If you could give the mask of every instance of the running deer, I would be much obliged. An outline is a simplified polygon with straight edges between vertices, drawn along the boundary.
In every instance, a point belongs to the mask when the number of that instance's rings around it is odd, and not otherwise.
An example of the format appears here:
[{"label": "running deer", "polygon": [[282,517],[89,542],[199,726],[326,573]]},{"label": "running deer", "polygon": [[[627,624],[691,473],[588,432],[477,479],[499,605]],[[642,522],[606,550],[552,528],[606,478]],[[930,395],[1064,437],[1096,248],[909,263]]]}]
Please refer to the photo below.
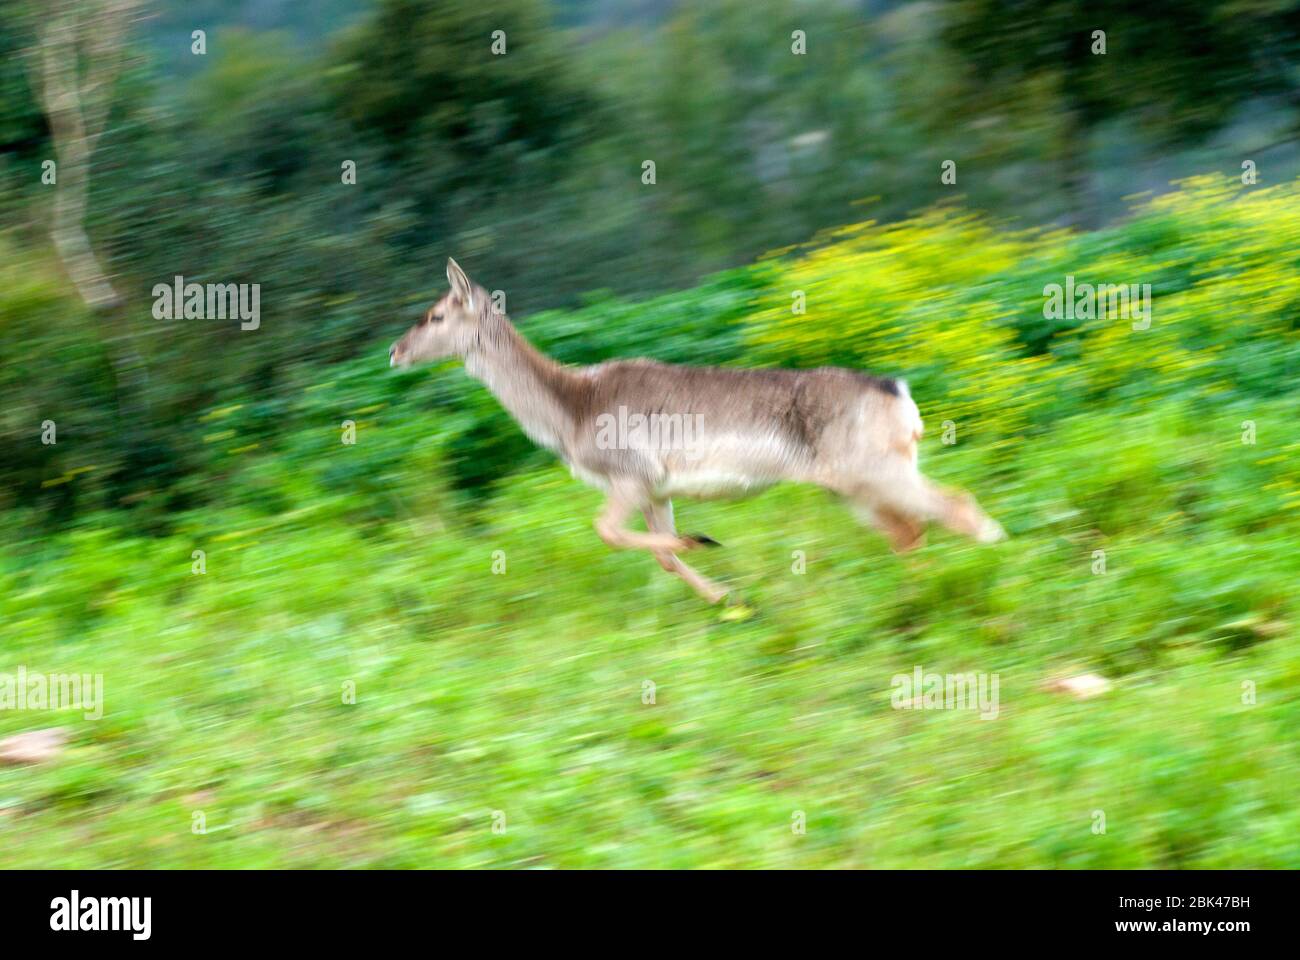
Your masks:
[{"label": "running deer", "polygon": [[[405,368],[417,362],[460,356],[468,373],[486,384],[532,440],[559,455],[576,477],[603,490],[607,499],[594,524],[598,534],[611,548],[649,550],[664,570],[679,577],[711,603],[725,598],[729,588],[701,576],[678,555],[716,543],[708,537],[676,533],[671,497],[744,497],[784,480],[815,484],[847,499],[862,518],[877,527],[900,553],[920,546],[930,520],[987,544],[1006,536],[998,523],[983,513],[969,493],[934,486],[917,470],[922,421],[905,382],[832,367],[809,370],[708,368],[665,364],[645,359],[615,360],[588,367],[571,367],[555,362],[531,346],[479,286],[450,258],[446,268],[450,289],[390,350],[390,366]],[[647,529],[644,533],[626,526],[634,511],[642,511]]]}]

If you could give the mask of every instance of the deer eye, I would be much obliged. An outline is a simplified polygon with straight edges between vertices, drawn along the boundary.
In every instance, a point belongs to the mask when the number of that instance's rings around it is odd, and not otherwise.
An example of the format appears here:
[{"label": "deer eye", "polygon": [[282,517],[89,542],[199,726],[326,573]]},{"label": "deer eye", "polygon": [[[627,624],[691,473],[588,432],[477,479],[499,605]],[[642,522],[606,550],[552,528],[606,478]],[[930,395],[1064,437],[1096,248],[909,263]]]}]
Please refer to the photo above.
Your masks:
[{"label": "deer eye", "polygon": [[433,323],[440,322],[443,318],[442,314],[431,312],[426,317],[426,323]]}]

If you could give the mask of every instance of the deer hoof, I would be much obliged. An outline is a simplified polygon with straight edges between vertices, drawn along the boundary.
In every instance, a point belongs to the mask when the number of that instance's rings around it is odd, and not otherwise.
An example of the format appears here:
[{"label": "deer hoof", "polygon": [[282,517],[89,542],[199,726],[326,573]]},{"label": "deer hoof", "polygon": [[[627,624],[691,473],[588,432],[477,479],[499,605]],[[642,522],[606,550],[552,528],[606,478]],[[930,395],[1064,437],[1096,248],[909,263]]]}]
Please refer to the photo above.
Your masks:
[{"label": "deer hoof", "polygon": [[722,546],[719,542],[710,537],[700,534],[688,534],[683,537],[694,546],[703,546],[718,547]]}]

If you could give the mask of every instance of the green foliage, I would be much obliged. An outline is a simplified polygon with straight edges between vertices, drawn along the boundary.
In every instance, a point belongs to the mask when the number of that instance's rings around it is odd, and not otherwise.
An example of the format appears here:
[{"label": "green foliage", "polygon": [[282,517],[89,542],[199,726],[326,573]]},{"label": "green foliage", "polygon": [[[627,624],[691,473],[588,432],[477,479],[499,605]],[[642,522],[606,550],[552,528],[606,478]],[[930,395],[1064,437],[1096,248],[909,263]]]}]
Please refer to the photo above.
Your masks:
[{"label": "green foliage", "polygon": [[[420,433],[382,411],[360,415],[357,445],[345,446],[324,416],[274,456],[248,451],[215,505],[185,515],[174,536],[142,541],[102,514],[42,541],[0,539],[0,613],[7,625],[8,665],[104,674],[105,719],[64,712],[36,718],[71,728],[71,748],[59,761],[34,768],[0,768],[0,829],[10,866],[1046,867],[1296,868],[1293,729],[1300,716],[1294,597],[1300,524],[1294,502],[1254,528],[1243,514],[1281,470],[1272,441],[1252,449],[1230,441],[1237,412],[1208,421],[1183,403],[1152,414],[1113,409],[1064,420],[996,480],[977,445],[926,445],[927,470],[970,487],[1014,530],[1010,542],[989,550],[939,534],[927,550],[900,561],[816,491],[784,487],[744,504],[679,504],[680,515],[728,545],[699,562],[740,584],[758,616],[726,623],[644,557],[607,551],[589,529],[600,499],[554,466],[524,475],[472,516],[459,509]],[[997,672],[1001,713],[891,710],[891,678],[920,664],[929,672]],[[1117,685],[1101,698],[1080,702],[1039,689],[1047,677],[1078,670],[1100,671]],[[1289,423],[1290,402],[1253,405],[1260,423]],[[32,727],[33,713],[0,712],[0,737]],[[207,574],[191,574],[191,551],[207,551]],[[807,573],[791,574],[791,550],[806,551]],[[1241,702],[1243,679],[1258,683],[1257,704]],[[1107,573],[1093,574],[1093,549],[1107,551]],[[205,813],[209,834],[191,834],[193,811]],[[792,812],[805,812],[807,834],[791,832]],[[1106,812],[1106,834],[1091,832],[1096,809]],[[641,702],[645,679],[656,684],[654,705]],[[506,812],[506,833],[491,831],[496,810]],[[490,573],[498,549],[507,571]]]},{"label": "green foliage", "polygon": [[[69,726],[72,746],[55,763],[0,770],[0,844],[12,866],[526,866],[1295,867],[1300,667],[1295,639],[1300,493],[1293,423],[1300,354],[1300,187],[1245,189],[1213,177],[1147,202],[1104,231],[1016,230],[971,208],[1049,220],[1061,213],[1063,184],[1042,174],[1070,143],[1063,105],[1115,123],[1146,124],[1148,78],[1167,140],[1216,126],[1238,71],[1294,60],[1287,2],[1195,13],[1219,47],[1209,53],[1124,14],[1108,55],[1153,52],[1112,76],[1089,62],[1064,86],[1054,54],[1079,52],[1057,21],[1004,15],[986,37],[983,4],[900,4],[865,22],[837,3],[679,5],[662,22],[649,7],[618,16],[567,3],[557,33],[543,5],[385,2],[328,43],[287,8],[268,12],[285,36],[240,33],[207,1],[210,57],[175,70],[192,18],[167,5],[153,25],[158,60],[131,63],[93,163],[90,236],[128,302],[126,330],[147,384],[128,413],[115,343],[74,297],[44,240],[48,203],[33,166],[51,147],[20,68],[25,27],[0,16],[0,215],[17,222],[0,235],[0,669],[104,674],[105,718],[0,711],[0,738],[36,726]],[[678,504],[680,522],[727,545],[699,559],[710,575],[737,583],[755,615],[719,618],[644,556],[609,552],[590,530],[600,500],[523,437],[488,393],[452,365],[393,374],[385,349],[439,292],[448,252],[495,290],[530,340],[570,364],[634,355],[695,364],[847,365],[908,378],[926,419],[925,472],[973,491],[1013,538],[989,549],[934,533],[930,547],[900,560],[816,490],[781,488],[743,504]],[[151,289],[175,277],[261,284],[262,328],[151,318]],[[915,667],[1000,675],[1003,714],[891,710],[890,679]],[[1152,284],[1153,323],[1044,317],[1044,287],[1069,275],[1088,282]],[[1086,670],[1115,681],[1104,698],[1079,703],[1042,689],[1048,677]],[[956,156],[967,202],[937,205],[939,162]],[[958,38],[979,74],[943,56],[946,16],[971,18]],[[496,28],[507,30],[508,56],[486,54]],[[809,56],[789,53],[791,30],[807,31]],[[355,13],[334,0],[321,8],[331,24]],[[659,164],[654,187],[638,180],[644,159]],[[357,184],[340,182],[342,160],[357,161]],[[189,832],[196,809],[208,816],[207,836]]]},{"label": "green foliage", "polygon": [[11,153],[27,159],[35,158],[47,134],[46,120],[32,88],[29,72],[34,63],[29,56],[37,11],[26,3],[5,5],[0,11],[0,156]]},{"label": "green foliage", "polygon": [[[978,216],[941,209],[911,220],[883,226],[871,224],[829,232],[779,268],[778,289],[803,292],[807,313],[795,313],[786,293],[764,303],[754,318],[750,340],[765,360],[800,365],[843,364],[908,376],[916,396],[942,398],[921,406],[930,428],[946,420],[1004,448],[1033,441],[1042,429],[1071,414],[1086,412],[1107,401],[1143,407],[1177,396],[1194,396],[1210,410],[1230,401],[1290,394],[1300,374],[1300,294],[1295,279],[1300,260],[1299,182],[1268,189],[1251,189],[1209,176],[1143,205],[1122,225],[1089,233],[1002,230]],[[1068,276],[1083,283],[1150,287],[1149,329],[1136,331],[1134,315],[1048,316],[1047,285],[1065,286]]]},{"label": "green foliage", "polygon": [[[944,42],[961,60],[972,81],[956,89],[961,108],[1000,120],[1010,103],[1020,98],[1045,99],[1053,108],[1049,117],[1022,110],[1022,115],[1045,129],[1047,150],[1058,168],[1056,182],[1063,186],[1076,220],[1095,226],[1100,222],[1091,171],[1097,131],[1110,121],[1134,120],[1131,133],[1163,151],[1207,138],[1233,121],[1245,90],[1295,103],[1300,93],[1300,4],[1293,0],[1242,3],[1237,0],[1158,0],[1138,6],[1118,0],[1034,0],[955,0],[944,8]],[[1300,127],[1293,112],[1286,121],[1291,137]]]},{"label": "green foliage", "polygon": [[[532,152],[553,149],[583,138],[599,117],[593,114],[595,103],[574,74],[569,56],[550,27],[544,6],[534,0],[511,0],[488,7],[456,2],[416,2],[412,0],[382,0],[374,16],[350,32],[339,45],[329,71],[339,112],[358,129],[376,135],[393,157],[412,157],[444,174],[431,179],[444,191],[470,183],[498,180]],[[492,43],[500,38],[505,50],[492,51]]]},{"label": "green foliage", "polygon": [[[939,16],[922,4],[902,5],[867,20],[836,3],[686,5],[658,17],[653,11],[606,12],[610,30],[583,30],[598,14],[567,6],[558,29],[545,4],[379,3],[371,10],[322,7],[323,22],[348,26],[325,43],[292,10],[263,12],[283,33],[250,33],[210,6],[209,55],[188,54],[190,22],[165,3],[131,53],[91,169],[89,236],[127,303],[126,334],[149,386],[136,398],[116,379],[112,350],[71,298],[7,305],[4,321],[24,331],[23,352],[7,382],[35,384],[49,406],[94,444],[83,465],[17,453],[0,465],[8,500],[65,518],[105,502],[160,506],[147,526],[165,523],[161,487],[184,491],[184,503],[206,499],[210,447],[195,439],[195,411],[235,406],[259,413],[263,443],[275,417],[292,415],[295,390],[325,366],[355,359],[363,370],[442,288],[441,265],[449,253],[492,289],[504,289],[511,313],[544,345],[570,360],[657,351],[671,359],[736,363],[731,332],[738,299],[651,297],[864,216],[862,202],[885,223],[919,209],[953,189],[938,182],[939,163],[959,157],[964,204],[1049,220],[1063,208],[1051,176],[1060,91],[1034,75],[1017,79],[1016,110],[953,123],[951,104],[969,91],[971,76],[944,49],[944,24],[962,16],[962,5]],[[1018,391],[1044,362],[1085,348],[1071,323],[1044,322],[1036,301],[1043,276],[1055,279],[1079,260],[1141,275],[1162,295],[1203,302],[1203,314],[1186,310],[1168,363],[1212,356],[1227,284],[1210,288],[1220,302],[1205,302],[1195,258],[1228,255],[1207,236],[1235,229],[1224,204],[1200,228],[1178,213],[1025,251],[1023,242],[999,232],[994,247],[1020,243],[1000,273],[968,258],[954,271],[947,243],[988,254],[980,232],[952,224],[939,228],[912,272],[845,284],[841,295],[847,314],[813,349],[811,338],[763,347],[764,362],[852,362],[906,374],[928,393],[1007,412],[1007,432],[1031,423],[1044,391]],[[37,161],[52,150],[17,52],[30,44],[36,7],[23,3],[0,19],[0,215],[17,221],[8,259],[15,272],[56,278],[44,254],[35,254],[48,229],[52,187],[39,185]],[[438,402],[457,427],[449,440],[454,484],[478,492],[494,477],[537,460],[479,393],[446,394]],[[178,275],[197,282],[259,283],[263,326],[255,336],[215,322],[159,325],[151,319],[151,290]],[[1275,331],[1234,353],[1229,382],[1264,396],[1295,371],[1294,343]],[[1124,352],[1081,363],[1048,386],[1074,405],[1137,373]],[[753,310],[784,309],[786,276],[748,272]],[[926,330],[924,363],[916,339],[863,329],[878,321]],[[698,346],[679,349],[667,315],[680,309]],[[1290,63],[1284,40],[1255,39],[1255,53]],[[1023,353],[1022,362],[980,369],[980,351]],[[58,481],[77,466],[95,465],[100,485]],[[962,342],[941,334],[949,309],[964,316]],[[1254,35],[1264,13],[1214,28]],[[8,404],[26,431],[32,397]],[[1292,263],[1279,242],[1259,241],[1279,263]],[[508,53],[494,57],[492,30],[504,29]],[[67,351],[69,363],[39,366],[33,359]],[[656,184],[641,184],[641,163],[654,159]],[[596,289],[613,296],[569,314]],[[342,162],[355,161],[358,182],[342,183]],[[1280,278],[1252,269],[1253,290]],[[1169,69],[1196,70],[1195,50]],[[805,56],[790,51],[800,29],[809,47]],[[175,50],[193,62],[177,75]]]},{"label": "green foliage", "polygon": [[[1239,194],[1207,181],[1139,210],[1128,224],[1102,234],[1007,235],[978,219],[939,212],[885,229],[868,225],[827,237],[800,255],[718,275],[693,289],[639,303],[600,293],[576,310],[536,313],[522,327],[543,348],[572,363],[630,354],[703,362],[850,360],[909,375],[923,411],[959,410],[956,445],[928,435],[920,454],[928,475],[973,490],[1012,538],[987,548],[936,531],[924,550],[900,559],[815,489],[781,487],[743,504],[678,503],[679,522],[727,544],[698,560],[709,574],[737,584],[755,616],[722,618],[644,556],[608,551],[590,529],[601,498],[531,451],[485,391],[449,366],[390,374],[379,343],[356,360],[286,366],[282,388],[193,412],[183,426],[189,470],[180,483],[143,492],[132,511],[93,509],[98,473],[79,471],[103,436],[73,431],[35,465],[83,499],[58,532],[22,508],[0,512],[0,606],[10,663],[35,671],[103,673],[106,715],[40,714],[72,731],[68,753],[38,768],[0,768],[0,836],[13,866],[304,866],[1294,868],[1300,669],[1296,643],[1300,478],[1294,466],[1294,375],[1278,380],[1295,341],[1294,186]],[[1062,270],[1110,279],[1158,277],[1161,289],[1149,331],[1085,321],[1035,330],[1044,279]],[[999,675],[999,713],[891,710],[893,677],[924,671]],[[4,268],[2,342],[16,343],[66,306],[53,273],[21,264]],[[1103,697],[1080,702],[1043,688],[1052,676],[1097,672],[1115,684]],[[4,419],[6,447],[32,449],[41,393]],[[2,365],[7,393],[51,366],[14,349]],[[0,737],[35,726],[32,712],[1,711]],[[97,352],[70,343],[58,361],[96,364]],[[808,293],[809,313],[793,316],[787,299],[796,282]],[[168,519],[161,535],[141,535],[140,512]],[[1221,309],[1244,289],[1250,317]],[[1213,369],[1183,359],[1213,348]],[[208,834],[191,833],[193,812],[204,812]]]},{"label": "green foliage", "polygon": [[[983,77],[985,97],[1006,98],[1005,84],[1019,86],[1046,79],[1060,94],[1082,128],[1090,129],[1116,113],[1143,110],[1148,132],[1169,140],[1205,134],[1224,123],[1246,87],[1285,93],[1296,84],[1287,64],[1297,53],[1300,5],[1291,0],[1255,4],[1232,1],[1162,0],[1136,7],[1128,3],[1063,0],[1048,3],[958,0],[946,9],[946,37]],[[1099,46],[1096,30],[1105,34],[1105,49]]]}]

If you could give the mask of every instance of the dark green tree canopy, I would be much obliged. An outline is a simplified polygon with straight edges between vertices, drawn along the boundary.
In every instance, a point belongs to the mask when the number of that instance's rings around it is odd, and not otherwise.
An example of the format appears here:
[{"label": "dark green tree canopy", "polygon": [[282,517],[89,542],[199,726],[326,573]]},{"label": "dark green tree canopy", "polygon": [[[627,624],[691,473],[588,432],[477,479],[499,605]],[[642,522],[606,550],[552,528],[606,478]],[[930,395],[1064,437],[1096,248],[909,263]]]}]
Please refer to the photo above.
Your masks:
[{"label": "dark green tree canopy", "polygon": [[[1218,129],[1245,100],[1265,94],[1294,98],[1300,89],[1300,3],[1295,0],[1153,0],[1138,4],[1115,0],[957,0],[947,6],[945,40],[971,64],[980,82],[971,89],[974,98],[1004,104],[1015,93],[1007,88],[1044,80],[1056,90],[1081,127],[1087,129],[1128,110],[1140,116],[1143,128],[1157,140],[1170,144],[1203,136]],[[1105,55],[1093,53],[1094,30],[1105,33]]]},{"label": "dark green tree canopy", "polygon": [[[557,39],[545,8],[533,0],[515,0],[489,5],[411,0],[383,0],[373,17],[347,34],[334,51],[329,71],[337,111],[360,131],[380,141],[389,155],[436,163],[459,183],[503,177],[520,154],[554,150],[583,140],[598,123],[596,101],[572,67],[576,56]],[[495,31],[502,31],[505,53],[493,53]]]}]

